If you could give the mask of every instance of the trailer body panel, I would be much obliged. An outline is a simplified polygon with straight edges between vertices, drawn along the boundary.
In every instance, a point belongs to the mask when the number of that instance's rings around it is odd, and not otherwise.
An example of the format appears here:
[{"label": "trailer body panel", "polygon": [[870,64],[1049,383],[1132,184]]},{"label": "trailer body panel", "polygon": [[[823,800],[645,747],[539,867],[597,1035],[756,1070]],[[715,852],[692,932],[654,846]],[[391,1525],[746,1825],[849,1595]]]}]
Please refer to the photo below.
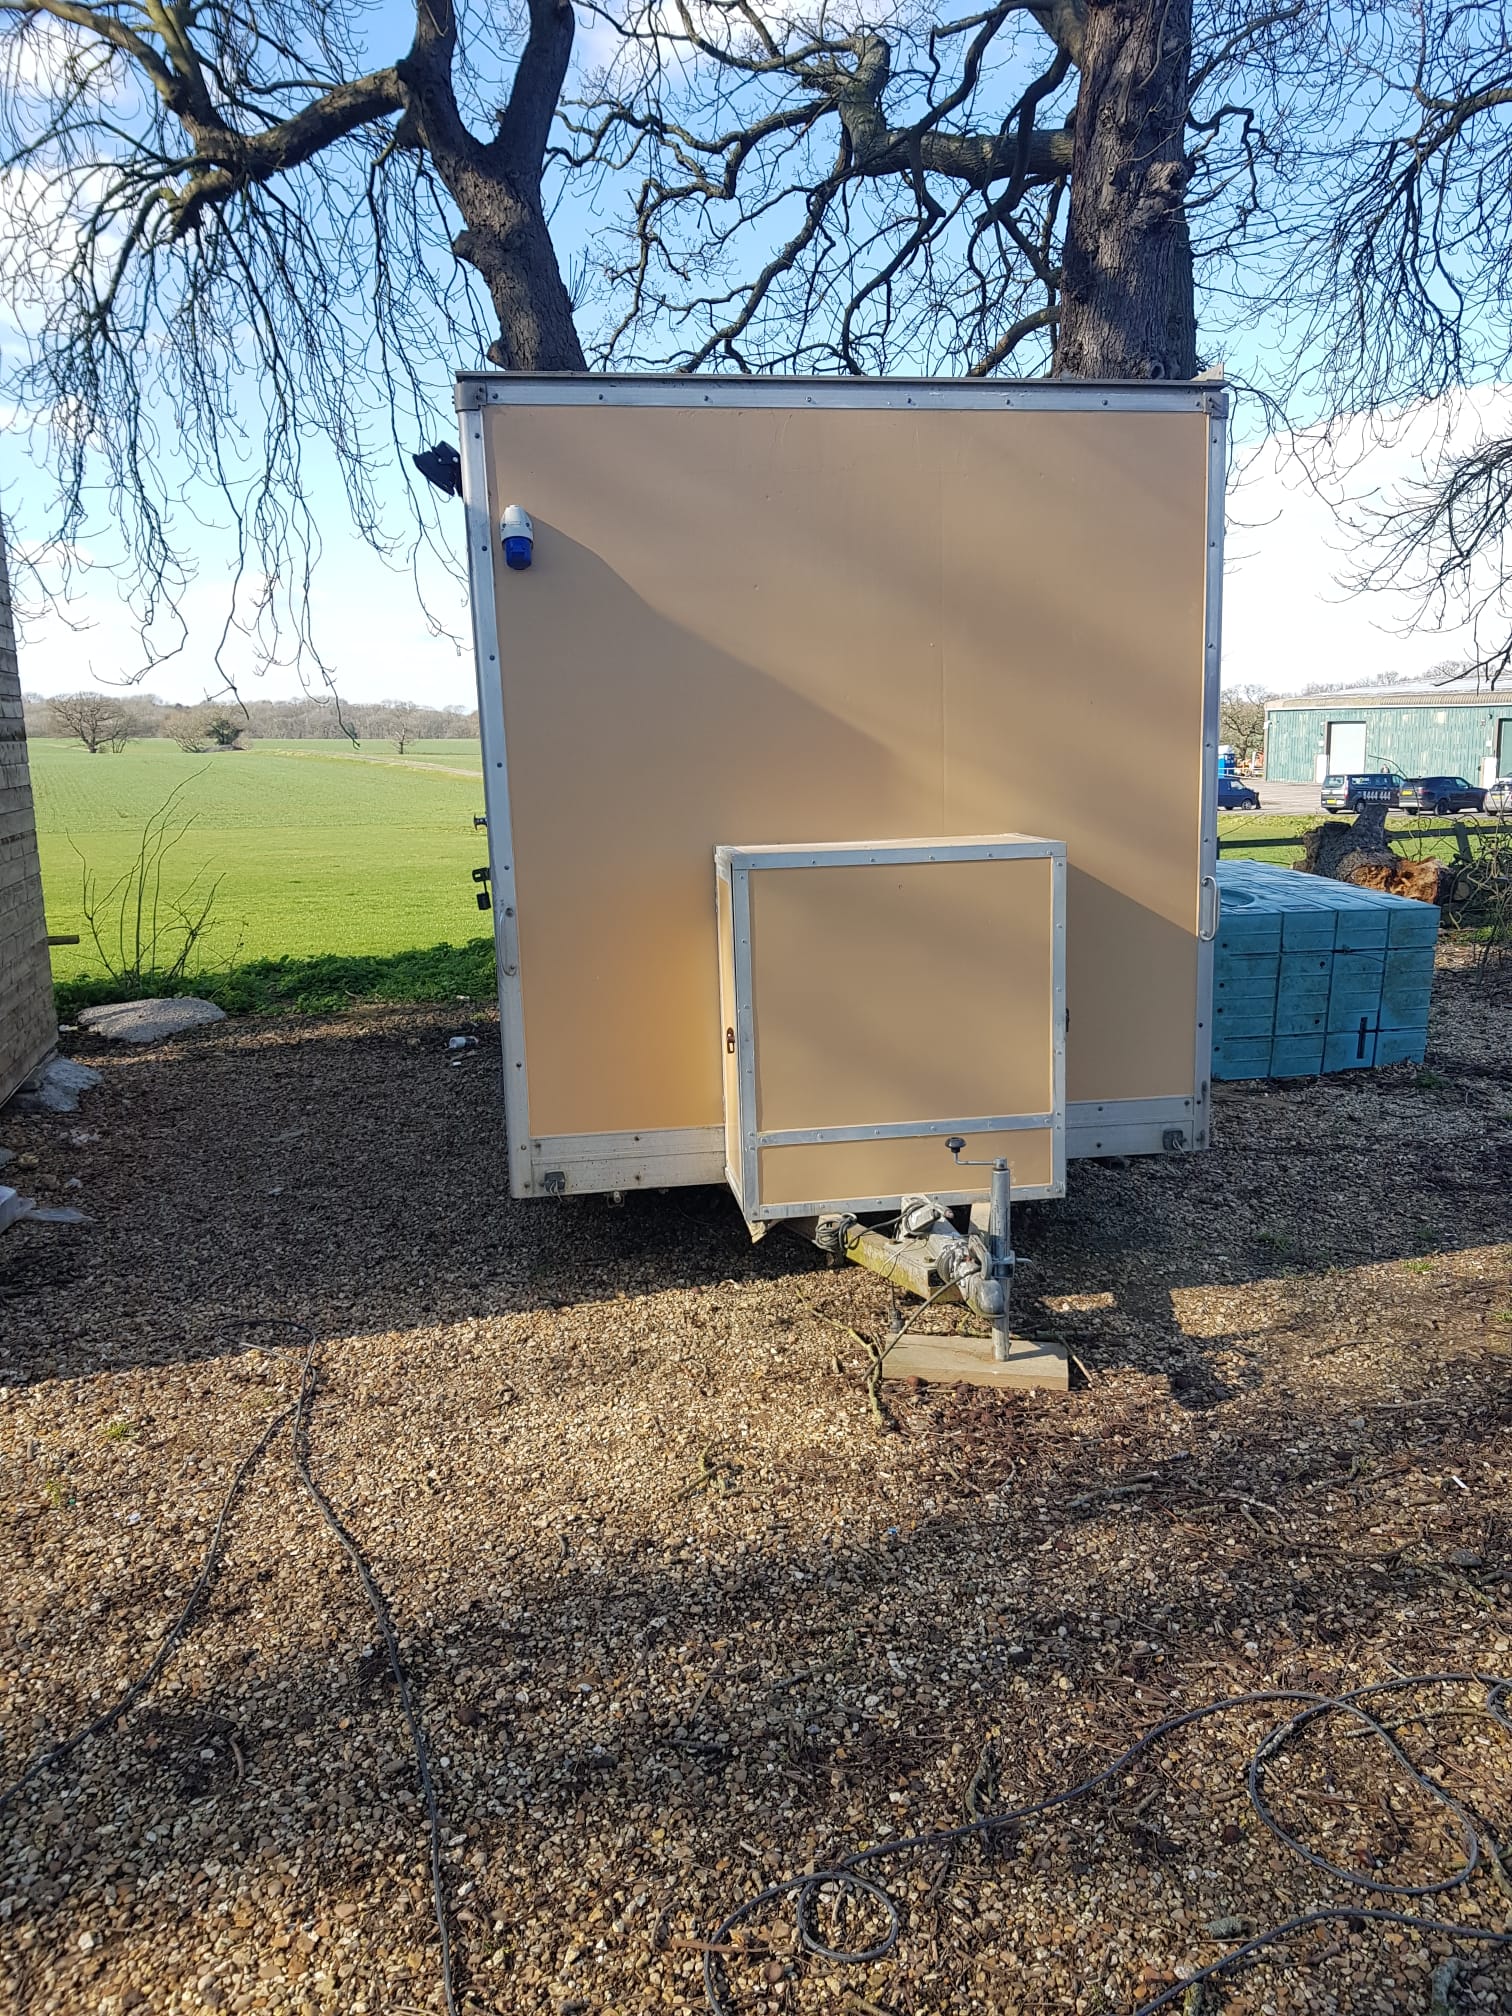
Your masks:
[{"label": "trailer body panel", "polygon": [[[1207,1125],[1218,628],[1224,394],[1209,388],[483,377],[459,384],[475,604],[485,769],[508,803],[507,831],[490,830],[514,1193],[719,1180],[727,1155],[718,937],[708,864],[720,844],[853,842],[861,835],[1047,833],[1067,842],[1067,1150],[1073,1155],[1205,1145]],[[510,502],[535,521],[533,566],[507,570],[496,528]]]}]

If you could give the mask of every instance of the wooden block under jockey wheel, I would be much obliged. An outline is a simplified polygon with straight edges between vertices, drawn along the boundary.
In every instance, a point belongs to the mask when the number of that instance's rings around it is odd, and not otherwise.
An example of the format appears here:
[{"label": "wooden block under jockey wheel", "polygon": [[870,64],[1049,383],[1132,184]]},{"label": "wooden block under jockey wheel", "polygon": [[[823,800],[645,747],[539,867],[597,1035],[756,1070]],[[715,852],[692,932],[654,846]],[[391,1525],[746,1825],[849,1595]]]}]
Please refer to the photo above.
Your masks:
[{"label": "wooden block under jockey wheel", "polygon": [[1068,1359],[1062,1346],[1013,1336],[1007,1362],[994,1358],[992,1337],[967,1335],[946,1336],[910,1333],[904,1334],[884,1355],[883,1376],[886,1380],[917,1378],[933,1382],[958,1383],[1000,1388],[1033,1388],[1065,1392],[1068,1388]]}]

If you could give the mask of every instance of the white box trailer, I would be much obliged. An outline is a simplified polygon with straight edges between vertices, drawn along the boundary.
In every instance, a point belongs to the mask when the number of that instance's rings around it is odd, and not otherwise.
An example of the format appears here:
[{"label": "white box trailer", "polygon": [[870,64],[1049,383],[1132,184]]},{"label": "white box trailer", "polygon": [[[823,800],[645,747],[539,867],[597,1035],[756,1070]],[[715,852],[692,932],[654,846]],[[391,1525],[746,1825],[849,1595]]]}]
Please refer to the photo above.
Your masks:
[{"label": "white box trailer", "polygon": [[[501,1016],[509,1187],[518,1198],[731,1181],[749,1219],[987,1195],[986,1178],[957,1176],[945,1140],[963,1139],[962,1164],[1008,1158],[1017,1195],[1059,1195],[1067,1158],[1200,1149],[1208,1132],[1225,392],[1214,384],[474,375],[457,382]],[[1064,907],[1015,906],[1004,846],[1036,847]],[[766,950],[730,939],[737,884],[771,908]],[[764,1044],[787,1078],[758,1084]]]}]

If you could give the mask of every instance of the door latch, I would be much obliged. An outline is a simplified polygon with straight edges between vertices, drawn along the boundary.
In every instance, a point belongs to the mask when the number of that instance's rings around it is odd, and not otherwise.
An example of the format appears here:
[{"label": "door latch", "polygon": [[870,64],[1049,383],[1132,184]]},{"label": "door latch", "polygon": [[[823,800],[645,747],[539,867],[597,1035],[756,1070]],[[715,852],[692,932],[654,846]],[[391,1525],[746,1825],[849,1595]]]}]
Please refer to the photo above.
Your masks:
[{"label": "door latch", "polygon": [[736,1040],[734,1028],[731,1026],[726,1028],[725,1037],[725,1047],[727,1054],[734,1056],[736,1049]]}]

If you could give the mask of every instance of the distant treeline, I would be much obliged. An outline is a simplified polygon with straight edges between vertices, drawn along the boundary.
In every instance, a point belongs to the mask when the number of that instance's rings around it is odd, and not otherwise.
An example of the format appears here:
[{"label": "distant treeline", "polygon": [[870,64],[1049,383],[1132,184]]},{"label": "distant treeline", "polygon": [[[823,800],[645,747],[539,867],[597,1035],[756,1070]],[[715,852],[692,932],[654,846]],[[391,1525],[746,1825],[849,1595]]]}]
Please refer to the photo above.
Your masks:
[{"label": "distant treeline", "polygon": [[340,706],[328,699],[250,700],[244,703],[211,702],[196,706],[165,702],[152,695],[93,689],[85,693],[50,697],[23,695],[25,725],[29,736],[71,736],[96,753],[138,738],[169,738],[187,749],[232,748],[253,740],[357,740],[364,743],[389,742],[401,750],[414,741],[477,737],[477,709],[430,707],[402,701]]}]

